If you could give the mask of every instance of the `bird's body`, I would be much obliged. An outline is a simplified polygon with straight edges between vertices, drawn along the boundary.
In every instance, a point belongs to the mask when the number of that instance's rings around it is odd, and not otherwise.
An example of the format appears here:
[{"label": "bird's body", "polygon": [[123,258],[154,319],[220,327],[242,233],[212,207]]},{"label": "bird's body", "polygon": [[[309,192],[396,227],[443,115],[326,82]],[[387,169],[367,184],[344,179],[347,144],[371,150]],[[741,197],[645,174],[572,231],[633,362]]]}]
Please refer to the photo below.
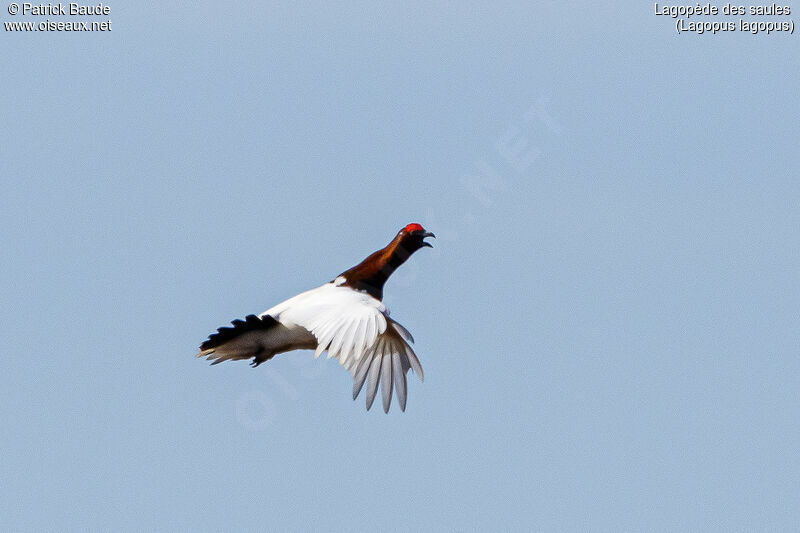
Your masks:
[{"label": "bird's body", "polygon": [[422,369],[411,345],[413,339],[406,329],[389,317],[389,311],[382,302],[383,286],[390,274],[418,249],[431,244],[421,240],[432,235],[417,224],[409,224],[384,248],[372,254],[359,264],[336,277],[333,281],[290,298],[257,316],[250,315],[244,320],[235,320],[230,327],[221,328],[200,346],[198,357],[206,357],[215,364],[228,360],[253,360],[252,365],[257,366],[277,354],[298,349],[315,349],[315,358],[325,351],[349,371],[354,380],[353,395],[354,400],[366,381],[367,387],[367,410],[371,407],[380,381],[384,410],[388,412],[394,388],[401,411],[406,409],[406,374],[410,367],[422,379]]}]

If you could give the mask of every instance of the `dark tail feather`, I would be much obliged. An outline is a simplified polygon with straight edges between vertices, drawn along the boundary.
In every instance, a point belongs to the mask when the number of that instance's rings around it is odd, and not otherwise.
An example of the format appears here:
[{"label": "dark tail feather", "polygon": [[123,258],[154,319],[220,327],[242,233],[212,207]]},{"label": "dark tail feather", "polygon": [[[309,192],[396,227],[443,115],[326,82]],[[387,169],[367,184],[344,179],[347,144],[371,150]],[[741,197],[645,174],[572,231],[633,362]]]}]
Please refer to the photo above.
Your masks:
[{"label": "dark tail feather", "polygon": [[267,330],[279,324],[274,318],[268,315],[261,317],[254,315],[249,315],[243,320],[234,320],[231,326],[221,327],[204,342],[200,346],[196,357],[205,357],[209,360],[214,360],[213,365],[229,360],[240,360],[255,357],[254,367],[270,358],[274,355],[265,353],[261,346],[243,345],[233,342],[242,335],[249,332]]}]

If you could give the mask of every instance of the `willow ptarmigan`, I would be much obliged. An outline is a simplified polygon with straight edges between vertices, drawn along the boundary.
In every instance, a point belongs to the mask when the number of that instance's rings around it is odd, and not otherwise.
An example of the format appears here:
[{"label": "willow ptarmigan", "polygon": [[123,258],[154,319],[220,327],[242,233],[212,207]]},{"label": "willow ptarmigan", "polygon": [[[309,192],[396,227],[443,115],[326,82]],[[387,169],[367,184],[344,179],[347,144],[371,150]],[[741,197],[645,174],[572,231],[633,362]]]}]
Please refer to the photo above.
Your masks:
[{"label": "willow ptarmigan", "polygon": [[389,311],[382,301],[384,284],[392,273],[418,249],[432,246],[423,238],[435,236],[418,224],[407,224],[386,247],[373,253],[357,265],[337,276],[333,281],[293,297],[258,315],[249,315],[243,320],[234,320],[231,327],[222,327],[201,344],[197,356],[213,360],[212,365],[229,360],[246,360],[253,358],[251,365],[255,367],[277,354],[298,349],[314,349],[316,358],[327,349],[329,358],[334,357],[349,371],[354,381],[353,400],[357,397],[366,381],[366,404],[368,411],[374,401],[380,381],[384,411],[388,412],[391,403],[393,386],[402,411],[406,405],[406,374],[411,367],[421,380],[424,376],[420,363],[410,345],[413,341],[411,334],[401,325],[389,317]]}]

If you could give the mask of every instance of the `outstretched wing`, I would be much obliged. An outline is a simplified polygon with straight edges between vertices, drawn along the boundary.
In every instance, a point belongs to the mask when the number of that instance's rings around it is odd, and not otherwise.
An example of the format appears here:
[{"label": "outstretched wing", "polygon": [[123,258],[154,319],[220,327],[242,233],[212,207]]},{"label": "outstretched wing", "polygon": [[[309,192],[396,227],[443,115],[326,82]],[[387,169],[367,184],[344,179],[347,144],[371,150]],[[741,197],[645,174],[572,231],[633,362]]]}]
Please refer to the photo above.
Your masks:
[{"label": "outstretched wing", "polygon": [[292,298],[264,312],[261,316],[271,316],[286,327],[301,326],[310,332],[318,341],[315,357],[327,350],[329,358],[336,358],[350,373],[354,380],[354,399],[358,394],[367,378],[371,376],[367,386],[367,408],[371,408],[377,388],[379,375],[382,383],[384,410],[388,411],[394,383],[401,409],[405,409],[406,388],[405,373],[412,367],[422,379],[422,369],[408,342],[414,342],[407,330],[388,317],[389,312],[383,303],[366,293],[332,282]]}]

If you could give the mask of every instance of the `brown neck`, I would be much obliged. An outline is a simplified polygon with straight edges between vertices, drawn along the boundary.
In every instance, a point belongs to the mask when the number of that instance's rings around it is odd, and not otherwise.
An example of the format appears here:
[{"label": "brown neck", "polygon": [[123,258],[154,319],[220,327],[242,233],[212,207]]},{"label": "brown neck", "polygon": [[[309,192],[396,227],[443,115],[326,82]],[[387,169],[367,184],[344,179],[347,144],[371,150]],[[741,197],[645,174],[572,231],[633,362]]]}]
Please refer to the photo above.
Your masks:
[{"label": "brown neck", "polygon": [[402,234],[398,234],[386,247],[371,254],[359,264],[340,274],[346,280],[344,284],[358,290],[363,290],[379,300],[382,300],[383,286],[393,272],[409,258],[418,247],[410,248],[404,245]]}]

